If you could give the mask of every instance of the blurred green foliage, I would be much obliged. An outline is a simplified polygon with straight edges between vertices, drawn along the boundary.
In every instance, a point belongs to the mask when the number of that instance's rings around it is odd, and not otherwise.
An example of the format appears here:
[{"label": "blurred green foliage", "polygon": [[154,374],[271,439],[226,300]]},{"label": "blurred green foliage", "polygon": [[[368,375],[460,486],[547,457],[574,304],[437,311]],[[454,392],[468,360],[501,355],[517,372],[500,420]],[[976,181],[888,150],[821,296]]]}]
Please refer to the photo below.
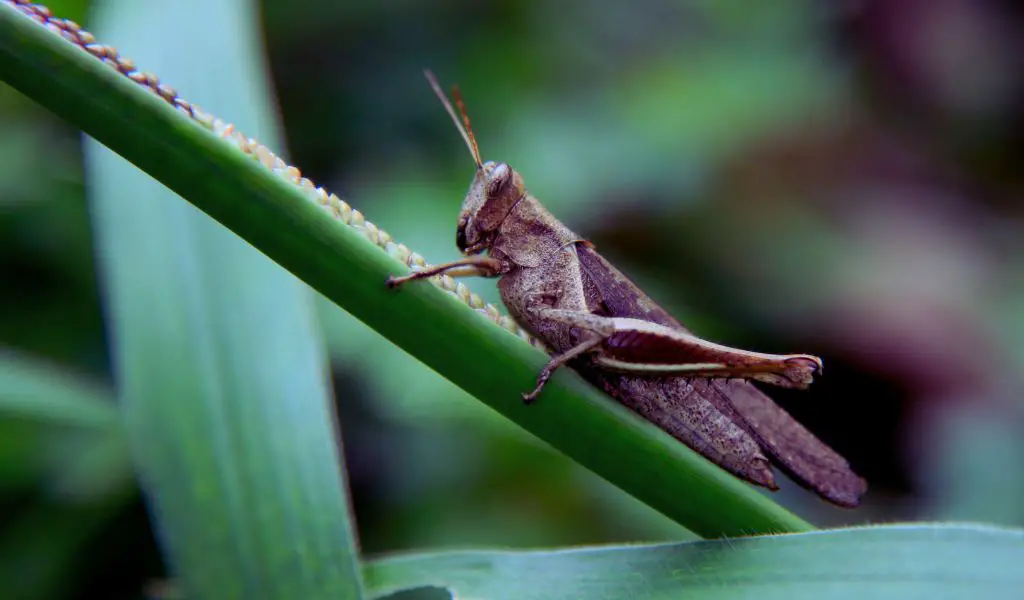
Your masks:
[{"label": "blurred green foliage", "polygon": [[[558,217],[593,241],[673,312],[705,337],[758,350],[823,354],[827,373],[811,393],[772,394],[852,463],[872,484],[865,508],[850,513],[832,509],[789,484],[777,499],[820,524],[951,518],[1024,526],[1024,277],[1020,201],[1024,199],[1024,70],[1014,63],[1024,17],[1008,4],[867,2],[828,5],[794,0],[758,5],[736,2],[565,3],[556,10],[543,4],[448,2],[337,3],[325,0],[265,1],[262,5],[265,42],[291,162],[434,263],[456,257],[453,223],[471,173],[469,158],[419,72],[426,66],[462,87],[485,158],[509,161]],[[329,344],[353,500],[364,552],[474,544],[525,546],[680,539],[679,527],[516,430],[325,300],[317,305]],[[112,384],[86,200],[79,133],[0,84],[0,346],[61,365],[56,373],[79,372],[98,383],[67,382],[59,389],[91,397]],[[0,562],[39,565],[37,595],[129,597],[163,571],[122,458],[118,433],[108,424],[72,425],[27,417],[13,402],[0,405],[0,504],[8,518],[0,530]],[[76,493],[53,495],[54,482],[110,482],[93,512],[82,512]],[[90,23],[88,2],[49,2],[54,13]],[[0,372],[38,374],[38,368],[6,352]],[[51,398],[52,391],[18,397],[15,378],[3,376],[0,397]],[[473,288],[496,300],[493,282],[474,282]]]}]

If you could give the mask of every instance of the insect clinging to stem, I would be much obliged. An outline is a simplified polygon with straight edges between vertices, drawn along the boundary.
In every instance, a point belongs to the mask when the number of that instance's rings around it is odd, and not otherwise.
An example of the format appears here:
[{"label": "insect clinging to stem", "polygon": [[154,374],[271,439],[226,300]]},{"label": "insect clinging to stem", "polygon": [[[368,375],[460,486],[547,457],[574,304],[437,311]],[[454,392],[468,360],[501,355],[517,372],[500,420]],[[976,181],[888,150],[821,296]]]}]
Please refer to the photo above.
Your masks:
[{"label": "insect clinging to stem", "polygon": [[777,490],[772,468],[773,462],[800,483],[837,505],[855,507],[866,490],[866,482],[851,470],[846,460],[814,436],[749,381],[755,381],[787,388],[805,389],[822,370],[821,359],[808,354],[774,355],[731,348],[696,337],[597,252],[595,246],[558,221],[526,188],[522,176],[505,162],[483,161],[459,89],[453,89],[457,112],[430,71],[426,76],[468,147],[477,168],[457,219],[456,244],[465,257],[386,281],[390,288],[437,275],[497,277],[500,297],[514,319],[549,348],[553,356],[539,374],[535,388],[522,396],[526,403],[535,401],[554,372],[567,364],[583,377],[713,462],[751,483]]}]

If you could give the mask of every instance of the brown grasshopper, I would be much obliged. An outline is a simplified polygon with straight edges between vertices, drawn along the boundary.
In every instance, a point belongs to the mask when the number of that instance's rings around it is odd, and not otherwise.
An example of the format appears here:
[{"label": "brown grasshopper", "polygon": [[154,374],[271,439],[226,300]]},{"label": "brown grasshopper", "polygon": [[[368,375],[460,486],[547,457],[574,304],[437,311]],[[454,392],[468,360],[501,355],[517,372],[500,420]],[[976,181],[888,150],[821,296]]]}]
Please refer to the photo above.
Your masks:
[{"label": "brown grasshopper", "polygon": [[426,77],[463,137],[476,164],[476,173],[463,203],[457,226],[456,245],[467,257],[386,281],[389,287],[436,275],[497,277],[501,300],[518,323],[546,344],[554,356],[539,375],[535,389],[523,395],[525,403],[534,401],[554,371],[567,363],[594,384],[710,460],[747,481],[775,490],[772,462],[829,501],[847,507],[857,506],[867,484],[849,468],[848,462],[814,436],[747,380],[759,381],[787,388],[806,388],[822,369],[821,359],[810,355],[771,355],[730,348],[695,337],[597,252],[592,244],[578,236],[548,212],[526,188],[522,176],[507,164],[482,161],[460,93],[453,90],[462,121],[429,70]]}]

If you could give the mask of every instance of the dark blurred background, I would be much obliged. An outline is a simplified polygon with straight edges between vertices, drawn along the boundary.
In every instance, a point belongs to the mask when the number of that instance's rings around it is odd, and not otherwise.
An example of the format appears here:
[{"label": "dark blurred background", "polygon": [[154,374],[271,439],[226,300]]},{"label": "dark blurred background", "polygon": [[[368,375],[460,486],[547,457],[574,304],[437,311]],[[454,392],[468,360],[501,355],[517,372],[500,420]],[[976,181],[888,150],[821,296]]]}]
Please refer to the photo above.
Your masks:
[{"label": "dark blurred background", "polygon": [[[725,2],[708,0],[552,4],[472,1],[343,3],[326,0],[263,1],[266,48],[292,162],[313,180],[347,199],[372,221],[435,263],[453,258],[456,213],[472,174],[471,159],[420,72],[426,67],[462,88],[485,159],[508,161],[522,173],[532,191],[563,221],[588,239],[703,338],[764,352],[808,352],[824,357],[826,375],[808,392],[771,391],[783,406],[847,458],[871,485],[863,509],[833,509],[790,483],[775,498],[822,525],[941,519],[1024,525],[1024,13],[1018,3],[947,0]],[[670,522],[521,432],[338,310],[322,301],[361,541],[367,554],[431,546],[530,546],[679,539],[686,534]],[[79,132],[0,83],[0,347],[47,360],[109,387],[111,378],[91,243]],[[66,575],[78,582],[78,593],[128,597],[163,571],[141,501],[134,492],[70,540],[61,539],[67,529],[50,526],[51,543],[29,536],[24,520],[48,483],[20,476],[19,421],[0,422],[0,560],[26,564],[55,545],[82,553]],[[48,2],[55,13],[89,25],[89,1]],[[75,523],[80,517],[68,507],[46,523]],[[473,281],[471,287],[496,301],[494,282]],[[124,583],[120,591],[96,583],[113,573]]]}]

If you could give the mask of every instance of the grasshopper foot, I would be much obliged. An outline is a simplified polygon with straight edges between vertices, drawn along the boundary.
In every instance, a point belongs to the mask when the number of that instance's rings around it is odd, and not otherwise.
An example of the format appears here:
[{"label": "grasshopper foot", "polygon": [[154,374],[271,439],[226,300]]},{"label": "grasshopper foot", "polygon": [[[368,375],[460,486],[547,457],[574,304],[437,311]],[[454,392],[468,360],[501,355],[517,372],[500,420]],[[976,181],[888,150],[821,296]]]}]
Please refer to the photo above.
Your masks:
[{"label": "grasshopper foot", "polygon": [[540,393],[544,386],[544,382],[539,382],[533,391],[526,393],[521,394],[524,405],[530,405],[534,403],[537,399]]},{"label": "grasshopper foot", "polygon": [[391,276],[388,277],[385,283],[388,289],[395,289],[401,285],[415,278],[413,275],[408,275],[399,277]]},{"label": "grasshopper foot", "polygon": [[787,385],[777,382],[776,383],[785,387],[790,387],[798,389],[806,389],[812,382],[815,375],[820,375],[823,370],[823,363],[819,357],[808,355],[795,355],[787,357],[783,364],[783,370],[779,375],[787,380],[792,385]]},{"label": "grasshopper foot", "polygon": [[541,373],[537,381],[536,387],[530,392],[521,394],[524,404],[529,405],[534,403],[554,371],[551,369],[545,368]]}]

